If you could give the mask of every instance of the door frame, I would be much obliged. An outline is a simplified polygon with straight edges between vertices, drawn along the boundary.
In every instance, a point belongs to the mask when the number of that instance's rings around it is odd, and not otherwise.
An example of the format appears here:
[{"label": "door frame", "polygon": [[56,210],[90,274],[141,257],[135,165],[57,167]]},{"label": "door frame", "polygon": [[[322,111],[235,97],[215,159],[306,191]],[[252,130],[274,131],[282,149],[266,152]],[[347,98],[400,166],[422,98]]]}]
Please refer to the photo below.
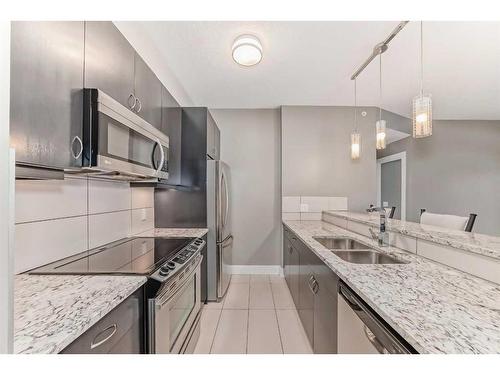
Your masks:
[{"label": "door frame", "polygon": [[406,186],[407,164],[406,151],[404,151],[399,153],[393,154],[376,160],[377,164],[377,206],[382,207],[381,194],[381,168],[382,164],[394,161],[401,160],[401,220],[404,221],[406,220]]}]

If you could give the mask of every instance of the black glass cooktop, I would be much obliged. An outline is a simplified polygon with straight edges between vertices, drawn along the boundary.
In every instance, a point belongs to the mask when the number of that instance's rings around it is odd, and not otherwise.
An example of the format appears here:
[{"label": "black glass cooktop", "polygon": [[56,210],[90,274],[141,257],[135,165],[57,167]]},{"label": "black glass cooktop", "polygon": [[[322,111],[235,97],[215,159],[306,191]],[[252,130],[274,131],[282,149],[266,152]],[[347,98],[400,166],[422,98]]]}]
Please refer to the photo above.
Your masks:
[{"label": "black glass cooktop", "polygon": [[139,237],[135,238],[129,238],[111,243],[101,247],[78,254],[30,271],[31,274],[131,274],[148,275],[154,272],[159,266],[173,258],[179,251],[191,242],[194,238],[160,238]]}]

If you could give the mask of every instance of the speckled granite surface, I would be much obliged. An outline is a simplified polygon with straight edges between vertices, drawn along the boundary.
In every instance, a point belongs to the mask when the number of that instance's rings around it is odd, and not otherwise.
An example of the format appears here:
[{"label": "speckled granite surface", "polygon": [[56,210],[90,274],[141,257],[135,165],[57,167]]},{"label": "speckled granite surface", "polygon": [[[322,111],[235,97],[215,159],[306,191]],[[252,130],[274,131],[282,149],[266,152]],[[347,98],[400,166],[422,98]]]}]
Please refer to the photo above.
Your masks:
[{"label": "speckled granite surface", "polygon": [[[500,353],[500,286],[392,247],[378,248],[375,241],[321,221],[284,221],[285,225],[304,241],[321,259],[385,320],[420,353]],[[343,261],[315,240],[313,236],[325,235],[347,235],[410,262],[409,264],[373,265],[354,264]]]},{"label": "speckled granite surface", "polygon": [[[494,258],[500,259],[500,237],[498,237],[449,229],[428,225],[422,225],[418,223],[402,221],[394,219],[387,219],[387,230],[448,246]],[[379,226],[379,217],[377,213],[370,214],[366,213],[333,211],[325,211],[323,214],[347,219],[353,221],[375,226]]]},{"label": "speckled granite surface", "polygon": [[156,228],[151,230],[140,233],[134,236],[141,237],[201,237],[209,232],[207,228]]},{"label": "speckled granite surface", "polygon": [[146,277],[140,276],[74,276],[52,275],[19,275],[15,277],[14,302],[14,353],[58,353],[98,321],[146,282]]}]

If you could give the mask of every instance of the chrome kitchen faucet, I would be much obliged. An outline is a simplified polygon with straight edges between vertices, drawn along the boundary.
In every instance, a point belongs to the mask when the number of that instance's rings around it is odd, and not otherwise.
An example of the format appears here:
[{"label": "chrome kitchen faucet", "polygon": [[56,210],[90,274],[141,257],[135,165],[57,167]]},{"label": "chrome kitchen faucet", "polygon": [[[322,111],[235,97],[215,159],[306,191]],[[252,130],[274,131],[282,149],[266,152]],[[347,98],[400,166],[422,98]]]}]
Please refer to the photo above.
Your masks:
[{"label": "chrome kitchen faucet", "polygon": [[379,212],[380,214],[380,219],[379,232],[377,233],[371,228],[369,228],[369,231],[373,239],[379,240],[378,241],[378,245],[382,247],[383,246],[388,246],[388,241],[386,229],[386,211],[383,207],[378,207],[370,206],[366,211],[370,213],[373,212]]}]

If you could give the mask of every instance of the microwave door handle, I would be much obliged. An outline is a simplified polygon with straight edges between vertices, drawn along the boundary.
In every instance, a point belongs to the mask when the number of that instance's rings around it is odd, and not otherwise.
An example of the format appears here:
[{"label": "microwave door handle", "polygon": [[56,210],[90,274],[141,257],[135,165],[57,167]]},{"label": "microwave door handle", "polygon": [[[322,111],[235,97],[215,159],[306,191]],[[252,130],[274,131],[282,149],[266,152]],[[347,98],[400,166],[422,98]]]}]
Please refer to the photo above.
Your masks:
[{"label": "microwave door handle", "polygon": [[163,166],[165,159],[165,155],[162,144],[161,143],[159,139],[156,139],[156,142],[160,150],[161,157],[160,162],[157,169],[156,170],[156,174],[158,174],[161,170]]}]

